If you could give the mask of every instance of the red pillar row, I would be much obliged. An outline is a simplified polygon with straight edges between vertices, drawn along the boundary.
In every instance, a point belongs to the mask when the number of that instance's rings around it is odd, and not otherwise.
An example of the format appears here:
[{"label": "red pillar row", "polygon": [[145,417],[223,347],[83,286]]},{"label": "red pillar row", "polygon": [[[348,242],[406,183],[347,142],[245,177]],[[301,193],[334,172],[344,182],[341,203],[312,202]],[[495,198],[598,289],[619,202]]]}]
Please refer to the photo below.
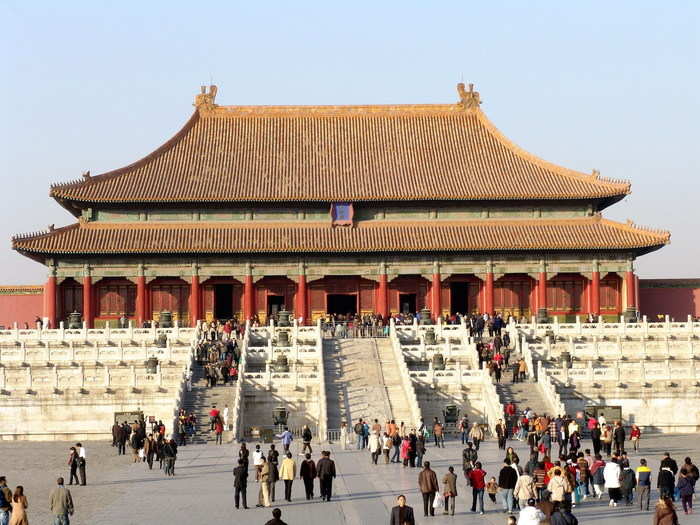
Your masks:
[{"label": "red pillar row", "polygon": [[305,275],[299,275],[299,279],[297,291],[297,305],[296,309],[297,313],[297,318],[302,318],[302,321],[305,325],[308,321],[308,289],[306,277]]},{"label": "red pillar row", "polygon": [[538,310],[546,314],[547,306],[547,276],[546,272],[540,272],[538,276],[537,294],[538,298]]},{"label": "red pillar row", "polygon": [[56,277],[52,275],[48,277],[47,281],[44,288],[44,308],[43,317],[48,318],[48,328],[56,328],[56,294],[57,284]]},{"label": "red pillar row", "polygon": [[144,276],[138,276],[136,284],[136,318],[137,326],[141,327],[146,320],[146,282]]},{"label": "red pillar row", "polygon": [[626,301],[628,310],[636,310],[637,306],[636,297],[636,282],[635,275],[633,271],[627,271],[625,275],[626,293]]},{"label": "red pillar row", "polygon": [[252,275],[246,275],[244,282],[244,293],[243,302],[244,318],[247,320],[251,319],[255,314],[255,300],[253,279]]},{"label": "red pillar row", "polygon": [[193,275],[191,279],[190,300],[190,319],[192,327],[196,326],[198,320],[202,319],[201,296],[199,276]]},{"label": "red pillar row", "polygon": [[83,276],[83,319],[87,326],[87,328],[94,328],[94,320],[92,284],[91,276]]},{"label": "red pillar row", "polygon": [[387,274],[379,274],[379,280],[376,298],[376,310],[378,314],[382,316],[383,319],[387,319],[389,316],[388,305],[388,293]]},{"label": "red pillar row", "polygon": [[431,308],[433,315],[436,320],[441,314],[441,280],[440,273],[434,273],[432,277],[431,291],[432,299],[432,303]]},{"label": "red pillar row", "polygon": [[493,272],[487,272],[486,277],[484,289],[484,312],[490,315],[494,313],[494,276]]},{"label": "red pillar row", "polygon": [[595,270],[592,274],[591,282],[590,303],[590,313],[596,316],[600,316],[600,272]]}]

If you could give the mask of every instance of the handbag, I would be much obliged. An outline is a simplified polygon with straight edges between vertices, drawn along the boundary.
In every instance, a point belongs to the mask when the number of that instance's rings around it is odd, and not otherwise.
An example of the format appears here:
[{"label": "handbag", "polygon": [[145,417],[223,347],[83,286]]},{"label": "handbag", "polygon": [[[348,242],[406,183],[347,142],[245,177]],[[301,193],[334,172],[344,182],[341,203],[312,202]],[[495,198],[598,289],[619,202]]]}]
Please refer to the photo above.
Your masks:
[{"label": "handbag", "polygon": [[444,506],[444,499],[443,495],[439,492],[437,492],[433,503],[433,509],[437,509],[443,506]]}]

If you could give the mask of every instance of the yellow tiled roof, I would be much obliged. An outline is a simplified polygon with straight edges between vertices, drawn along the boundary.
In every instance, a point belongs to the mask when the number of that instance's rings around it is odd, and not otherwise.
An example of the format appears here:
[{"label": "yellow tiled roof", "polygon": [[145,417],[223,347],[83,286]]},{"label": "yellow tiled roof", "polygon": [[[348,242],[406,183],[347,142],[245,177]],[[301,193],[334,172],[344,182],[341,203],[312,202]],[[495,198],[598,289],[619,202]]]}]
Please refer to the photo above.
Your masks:
[{"label": "yellow tiled roof", "polygon": [[56,199],[90,203],[135,203],[304,201],[309,202],[356,201],[564,199],[618,199],[630,192],[630,183],[600,178],[597,173],[585,174],[548,163],[519,148],[498,131],[479,108],[478,95],[475,102],[437,105],[349,106],[215,106],[212,96],[208,104],[200,104],[192,117],[172,139],[148,156],[126,167],[78,181],[52,186],[51,193]]},{"label": "yellow tiled roof", "polygon": [[27,255],[104,254],[224,254],[430,252],[629,249],[645,252],[659,248],[670,241],[670,233],[643,229],[630,223],[624,224],[594,216],[585,218],[552,220],[548,219],[514,220],[489,219],[472,221],[366,221],[351,227],[334,227],[328,222],[276,222],[251,224],[202,222],[159,223],[78,223],[49,232],[13,237],[13,248]]}]

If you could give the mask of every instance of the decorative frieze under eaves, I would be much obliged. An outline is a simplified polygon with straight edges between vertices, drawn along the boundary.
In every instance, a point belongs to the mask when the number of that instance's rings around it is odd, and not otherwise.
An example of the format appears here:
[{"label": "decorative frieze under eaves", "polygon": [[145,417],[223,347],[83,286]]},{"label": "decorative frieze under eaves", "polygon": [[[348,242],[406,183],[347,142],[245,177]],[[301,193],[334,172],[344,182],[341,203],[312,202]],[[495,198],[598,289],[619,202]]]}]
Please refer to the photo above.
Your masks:
[{"label": "decorative frieze under eaves", "polygon": [[184,258],[172,261],[152,260],[135,261],[119,260],[83,260],[56,261],[55,274],[60,282],[69,277],[80,279],[86,275],[86,267],[94,281],[107,277],[125,277],[133,279],[140,275],[145,276],[147,283],[157,277],[181,277],[189,282],[195,268],[201,282],[213,277],[233,277],[242,281],[250,272],[255,282],[267,276],[287,276],[294,279],[302,272],[311,280],[329,276],[355,275],[374,280],[382,273],[386,273],[390,278],[402,275],[421,275],[429,279],[437,270],[443,280],[452,275],[475,275],[481,278],[486,274],[490,265],[496,279],[507,274],[526,274],[536,279],[544,267],[548,280],[560,273],[578,273],[590,278],[597,267],[602,276],[612,272],[623,276],[630,266],[630,258],[623,254],[610,258],[580,254],[581,255],[550,256],[543,260],[540,255],[517,259],[511,256],[486,258],[477,256],[467,260],[458,256],[447,256],[438,260],[427,256],[347,258],[315,257],[305,258],[301,264],[298,260],[285,263],[273,258],[261,258],[244,261],[239,259],[234,262],[219,258],[193,260]]}]

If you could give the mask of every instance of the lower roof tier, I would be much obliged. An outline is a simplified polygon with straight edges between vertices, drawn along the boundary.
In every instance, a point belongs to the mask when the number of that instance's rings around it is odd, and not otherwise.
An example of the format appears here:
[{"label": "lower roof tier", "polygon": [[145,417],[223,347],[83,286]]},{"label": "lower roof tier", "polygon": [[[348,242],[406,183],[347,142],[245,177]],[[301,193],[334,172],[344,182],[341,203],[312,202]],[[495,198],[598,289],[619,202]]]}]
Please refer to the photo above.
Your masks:
[{"label": "lower roof tier", "polygon": [[141,223],[117,224],[113,223],[83,222],[45,232],[13,237],[12,248],[38,260],[52,256],[92,255],[258,254],[298,253],[466,252],[537,250],[632,250],[640,254],[655,250],[670,242],[670,233],[644,229],[629,223],[623,224],[594,216],[582,218],[553,220],[548,219],[508,220],[489,219],[470,221],[363,221],[351,226],[333,226],[326,222],[292,223],[287,222],[248,224],[198,222],[157,224]]}]

